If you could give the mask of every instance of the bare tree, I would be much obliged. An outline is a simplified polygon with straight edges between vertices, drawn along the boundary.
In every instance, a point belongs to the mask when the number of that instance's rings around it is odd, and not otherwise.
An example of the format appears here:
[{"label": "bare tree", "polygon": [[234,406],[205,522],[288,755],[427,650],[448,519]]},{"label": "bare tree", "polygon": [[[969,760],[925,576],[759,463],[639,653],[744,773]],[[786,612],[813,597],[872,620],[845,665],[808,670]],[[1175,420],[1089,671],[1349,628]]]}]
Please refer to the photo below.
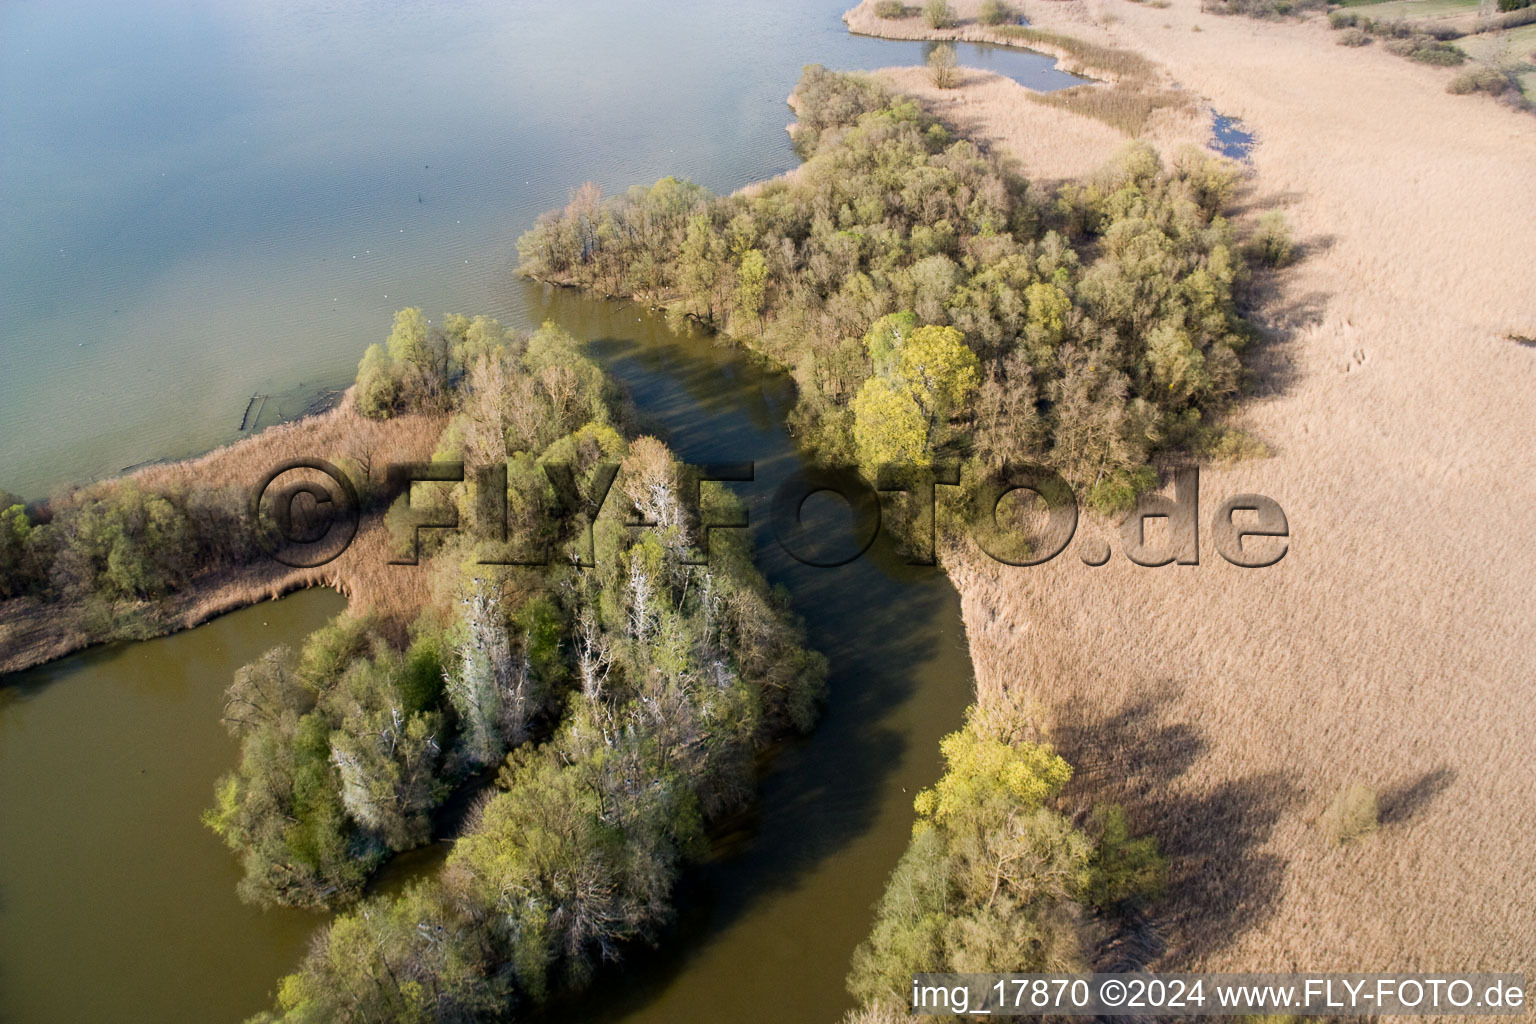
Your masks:
[{"label": "bare tree", "polygon": [[930,52],[927,63],[933,84],[940,89],[954,88],[958,83],[957,60],[955,48],[950,43],[941,43]]},{"label": "bare tree", "polygon": [[459,715],[468,759],[479,765],[488,765],[499,759],[504,748],[501,729],[505,700],[513,687],[513,669],[510,645],[499,611],[499,599],[477,578],[471,594],[464,600],[466,635],[459,647],[458,670],[443,673],[448,695]]}]

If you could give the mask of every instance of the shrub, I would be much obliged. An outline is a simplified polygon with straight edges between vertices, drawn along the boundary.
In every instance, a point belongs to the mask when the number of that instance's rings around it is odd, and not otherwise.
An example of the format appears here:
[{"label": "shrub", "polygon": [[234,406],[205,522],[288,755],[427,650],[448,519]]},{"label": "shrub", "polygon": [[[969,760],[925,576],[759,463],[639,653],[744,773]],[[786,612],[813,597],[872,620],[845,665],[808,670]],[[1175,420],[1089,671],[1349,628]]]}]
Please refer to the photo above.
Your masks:
[{"label": "shrub", "polygon": [[1270,453],[1269,447],[1260,439],[1243,431],[1234,429],[1212,431],[1199,443],[1199,453],[1208,460],[1220,462],[1230,462],[1267,457]]},{"label": "shrub", "polygon": [[901,0],[879,0],[874,7],[874,11],[877,16],[884,19],[898,19],[907,16],[907,10]]},{"label": "shrub", "polygon": [[1536,23],[1536,7],[1526,7],[1504,15],[1497,20],[1495,27],[1500,30],[1513,28]]},{"label": "shrub", "polygon": [[1085,496],[1085,505],[1106,518],[1117,517],[1131,510],[1142,493],[1154,489],[1158,483],[1156,471],[1146,465],[1132,469],[1118,469],[1090,487]]},{"label": "shrub", "polygon": [[1357,12],[1350,10],[1334,10],[1329,13],[1328,18],[1331,28],[1337,30],[1345,28],[1358,26],[1361,20]]},{"label": "shrub", "polygon": [[1004,0],[985,0],[979,9],[978,20],[984,25],[998,25],[1015,21],[1018,16],[1013,7]]},{"label": "shrub", "polygon": [[1356,782],[1347,786],[1337,794],[1324,815],[1323,820],[1332,838],[1341,845],[1360,839],[1374,831],[1379,825],[1379,808],[1375,791],[1366,785]]},{"label": "shrub", "polygon": [[1464,95],[1476,92],[1484,92],[1497,97],[1512,89],[1518,91],[1518,84],[1509,72],[1488,67],[1477,67],[1460,73],[1447,84],[1447,92],[1457,95]]},{"label": "shrub", "polygon": [[954,11],[946,0],[926,0],[922,10],[923,16],[930,28],[939,29],[952,26],[957,18]]},{"label": "shrub", "polygon": [[1160,854],[1154,837],[1133,835],[1120,805],[1110,804],[1094,808],[1090,815],[1088,832],[1095,840],[1095,849],[1090,862],[1090,878],[1083,897],[1089,905],[1102,909],[1154,900],[1161,896],[1166,884],[1167,862]]},{"label": "shrub", "polygon": [[1363,46],[1370,43],[1371,37],[1360,28],[1354,27],[1342,31],[1337,39],[1338,45],[1353,47]]},{"label": "shrub", "polygon": [[1499,10],[1505,12],[1531,8],[1532,4],[1532,0],[1499,0],[1498,5]]},{"label": "shrub", "polygon": [[1435,66],[1455,66],[1463,63],[1468,59],[1466,53],[1451,44],[1434,40],[1426,36],[1415,36],[1405,39],[1394,40],[1387,45],[1390,51],[1417,62]]},{"label": "shrub", "polygon": [[1467,34],[1455,26],[1441,24],[1423,23],[1415,26],[1416,31],[1440,41],[1448,41],[1461,38]]},{"label": "shrub", "polygon": [[1251,258],[1267,266],[1278,268],[1294,262],[1295,250],[1289,223],[1283,214],[1278,211],[1269,211],[1260,217],[1255,231],[1248,242],[1248,252]]}]

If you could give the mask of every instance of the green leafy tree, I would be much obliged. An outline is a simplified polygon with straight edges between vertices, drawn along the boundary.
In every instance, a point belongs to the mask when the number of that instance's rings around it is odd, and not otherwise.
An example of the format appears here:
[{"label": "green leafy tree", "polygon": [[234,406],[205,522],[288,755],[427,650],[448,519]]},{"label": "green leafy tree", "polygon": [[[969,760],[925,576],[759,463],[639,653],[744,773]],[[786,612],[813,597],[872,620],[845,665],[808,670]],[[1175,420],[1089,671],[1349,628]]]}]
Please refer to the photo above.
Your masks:
[{"label": "green leafy tree", "polygon": [[1089,823],[1089,832],[1094,836],[1095,848],[1090,863],[1090,879],[1084,898],[1094,907],[1109,909],[1128,903],[1138,903],[1159,898],[1165,889],[1167,860],[1159,853],[1155,839],[1150,836],[1134,836],[1121,806],[1111,804],[1095,808]]},{"label": "green leafy tree", "polygon": [[1057,284],[1043,282],[1034,282],[1025,289],[1025,297],[1029,311],[1028,326],[1038,333],[1039,337],[1048,344],[1053,346],[1060,343],[1066,331],[1068,319],[1072,309],[1072,300]]},{"label": "green leafy tree", "polygon": [[904,341],[917,329],[918,322],[915,314],[909,311],[886,314],[875,321],[864,335],[863,341],[877,375],[895,379],[899,354]]},{"label": "green leafy tree", "polygon": [[393,364],[381,345],[375,344],[369,346],[359,364],[356,379],[355,400],[359,411],[365,416],[376,419],[384,419],[393,415],[399,401],[401,389],[400,381]]},{"label": "green leafy tree", "polygon": [[400,310],[395,314],[391,332],[386,343],[388,355],[395,365],[420,367],[427,365],[430,359],[428,344],[430,328],[420,308],[410,307]]},{"label": "green leafy tree", "polygon": [[375,860],[359,858],[349,839],[349,829],[330,756],[329,725],[324,716],[313,712],[301,716],[288,713],[274,723],[261,725],[243,734],[241,767],[218,783],[215,807],[204,814],[204,822],[241,855],[244,876],[237,889],[243,899],[260,905],[323,906],[356,894]]},{"label": "green leafy tree", "polygon": [[18,503],[0,510],[0,597],[10,597],[26,591],[32,585],[28,543],[33,531],[32,525],[24,506]]}]

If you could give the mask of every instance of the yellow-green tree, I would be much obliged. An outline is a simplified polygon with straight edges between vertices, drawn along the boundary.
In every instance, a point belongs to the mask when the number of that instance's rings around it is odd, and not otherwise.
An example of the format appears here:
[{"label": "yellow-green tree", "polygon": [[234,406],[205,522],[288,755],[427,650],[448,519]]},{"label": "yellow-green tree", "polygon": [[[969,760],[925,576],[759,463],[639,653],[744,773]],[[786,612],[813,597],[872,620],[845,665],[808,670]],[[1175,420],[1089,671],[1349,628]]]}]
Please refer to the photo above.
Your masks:
[{"label": "yellow-green tree", "polygon": [[942,422],[962,409],[980,384],[980,364],[976,355],[965,343],[961,332],[952,327],[930,325],[915,329],[902,345],[897,368],[898,376],[933,423]]},{"label": "yellow-green tree", "polygon": [[27,583],[25,570],[28,541],[32,531],[32,525],[23,505],[18,503],[0,510],[0,597],[9,597],[22,592]]},{"label": "yellow-green tree", "polygon": [[377,419],[387,418],[393,414],[400,397],[401,383],[391,360],[380,345],[374,344],[369,346],[360,362],[356,380],[357,386],[355,397],[358,410],[365,416]]},{"label": "yellow-green tree", "polygon": [[738,268],[735,302],[737,315],[756,321],[760,335],[762,331],[762,313],[766,296],[766,286],[768,273],[765,258],[760,250],[752,249],[743,254]]},{"label": "yellow-green tree", "polygon": [[925,466],[930,461],[927,446],[927,421],[922,411],[910,395],[876,376],[866,381],[853,401],[855,442],[861,463],[871,468],[887,464],[909,463]]},{"label": "yellow-green tree", "polygon": [[1056,794],[1071,779],[1071,766],[1047,745],[1032,743],[1011,743],[981,727],[974,716],[969,726],[944,738],[940,745],[948,770],[934,787],[922,790],[913,802],[919,817],[914,831],[920,832],[935,825],[953,828],[966,815],[1013,807],[1034,808]]},{"label": "yellow-green tree", "polygon": [[398,311],[395,315],[390,336],[387,340],[387,350],[392,360],[398,364],[422,365],[428,361],[427,343],[429,334],[429,327],[420,308],[409,307]]},{"label": "yellow-green tree", "polygon": [[1025,294],[1029,311],[1028,325],[1041,335],[1043,339],[1054,345],[1060,342],[1065,331],[1067,317],[1072,308],[1072,299],[1059,287],[1051,283],[1038,282],[1028,285]]}]

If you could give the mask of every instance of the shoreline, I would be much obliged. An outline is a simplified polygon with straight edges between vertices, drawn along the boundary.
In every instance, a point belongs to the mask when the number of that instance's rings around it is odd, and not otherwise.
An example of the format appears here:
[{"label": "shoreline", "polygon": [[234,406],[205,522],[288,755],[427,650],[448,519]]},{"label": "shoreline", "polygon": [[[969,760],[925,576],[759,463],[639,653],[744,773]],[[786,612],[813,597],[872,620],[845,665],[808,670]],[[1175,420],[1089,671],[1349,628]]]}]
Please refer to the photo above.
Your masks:
[{"label": "shoreline", "polygon": [[[353,611],[379,610],[392,628],[403,629],[405,623],[392,621],[392,610],[427,600],[421,584],[387,572],[389,541],[382,508],[361,514],[357,535],[344,553],[326,565],[311,569],[291,568],[263,556],[242,565],[195,574],[184,588],[160,600],[113,608],[114,635],[102,635],[84,622],[88,604],[81,600],[45,602],[27,596],[0,601],[0,688],[12,684],[9,676],[101,644],[152,639],[193,628],[223,614],[315,586],[331,587],[347,598]],[[149,490],[188,487],[248,489],[271,467],[288,459],[317,456],[331,458],[357,445],[395,451],[397,459],[426,459],[446,418],[408,414],[382,421],[366,420],[353,410],[349,387],[340,402],[329,409],[277,425],[190,459],[152,462],[142,468],[81,487],[75,493],[89,496],[106,493],[131,481]]]},{"label": "shoreline", "polygon": [[[1258,350],[1256,387],[1233,419],[1274,449],[1269,459],[1202,467],[1202,516],[1234,492],[1260,492],[1282,502],[1295,543],[1278,567],[1250,572],[1222,564],[1206,542],[1201,566],[1148,570],[1125,563],[1106,524],[1086,523],[1075,546],[1108,539],[1117,557],[1093,570],[1067,552],[1046,566],[1014,570],[951,550],[945,566],[960,593],[980,699],[1023,692],[1045,709],[1058,750],[1079,769],[1074,798],[1122,800],[1136,828],[1154,832],[1171,862],[1170,892],[1150,923],[1164,949],[1156,969],[1243,970],[1264,962],[1299,969],[1536,969],[1536,901],[1509,898],[1529,887],[1519,868],[1536,818],[1527,796],[1536,780],[1521,708],[1536,692],[1536,645],[1530,642],[1536,555],[1518,541],[1536,483],[1521,467],[1536,440],[1527,405],[1536,363],[1514,339],[1536,335],[1536,286],[1519,269],[1536,246],[1536,224],[1513,216],[1536,155],[1536,124],[1485,98],[1447,95],[1451,72],[1339,46],[1320,20],[1270,22],[1200,13],[1194,0],[1157,8],[1111,0],[1029,4],[1028,15],[1140,53],[1172,72],[1183,87],[1257,133],[1243,205],[1284,209],[1305,252],[1255,311],[1274,338]],[[1374,789],[1382,808],[1377,832],[1342,848],[1318,824],[1350,783]],[[1019,89],[977,115],[1037,126],[1042,107]]]},{"label": "shoreline", "polygon": [[917,97],[936,116],[958,126],[966,136],[1006,148],[1021,160],[1029,177],[1055,182],[1086,176],[1107,162],[1122,144],[1138,138],[1155,145],[1167,160],[1185,145],[1209,150],[1215,138],[1212,108],[1207,100],[1181,85],[1162,64],[1120,44],[1088,16],[1083,0],[1043,0],[1029,5],[1030,25],[984,26],[975,19],[981,0],[953,0],[957,25],[933,30],[918,15],[886,20],[873,13],[874,0],[863,0],[842,15],[849,32],[876,38],[970,42],[1044,53],[1056,59],[1059,69],[1088,77],[1094,81],[1047,93],[1036,92],[1006,76],[961,64],[956,87],[941,90],[931,85],[925,68],[888,66],[872,73],[903,92]]},{"label": "shoreline", "polygon": [[[1054,57],[1062,71],[1094,79],[1099,83],[1116,83],[1124,76],[1103,62],[1097,63],[1073,44],[1081,41],[1065,38],[1049,38],[1054,34],[1038,29],[1032,20],[1029,25],[987,26],[973,20],[976,4],[968,2],[951,3],[961,13],[961,24],[943,29],[934,29],[925,24],[920,13],[898,19],[884,19],[873,13],[873,0],[862,0],[859,4],[844,13],[841,18],[851,34],[893,40],[920,40],[970,42],[1030,50]],[[1031,30],[1030,36],[1008,34],[1006,28]]]}]

